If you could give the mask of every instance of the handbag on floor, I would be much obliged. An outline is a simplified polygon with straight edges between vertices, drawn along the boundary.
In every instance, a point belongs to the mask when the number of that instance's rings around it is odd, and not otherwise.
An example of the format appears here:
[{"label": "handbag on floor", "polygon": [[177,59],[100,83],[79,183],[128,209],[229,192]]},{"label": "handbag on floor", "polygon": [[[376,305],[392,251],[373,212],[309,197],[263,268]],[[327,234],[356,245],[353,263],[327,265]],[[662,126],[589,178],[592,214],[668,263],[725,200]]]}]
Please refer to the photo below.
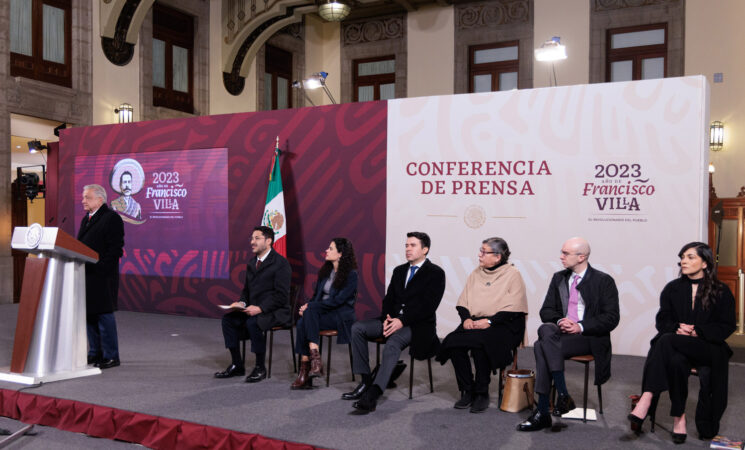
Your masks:
[{"label": "handbag on floor", "polygon": [[535,374],[533,370],[523,369],[517,370],[510,370],[506,372],[504,389],[502,402],[500,406],[501,410],[509,412],[519,412],[526,408],[532,407],[534,396]]}]

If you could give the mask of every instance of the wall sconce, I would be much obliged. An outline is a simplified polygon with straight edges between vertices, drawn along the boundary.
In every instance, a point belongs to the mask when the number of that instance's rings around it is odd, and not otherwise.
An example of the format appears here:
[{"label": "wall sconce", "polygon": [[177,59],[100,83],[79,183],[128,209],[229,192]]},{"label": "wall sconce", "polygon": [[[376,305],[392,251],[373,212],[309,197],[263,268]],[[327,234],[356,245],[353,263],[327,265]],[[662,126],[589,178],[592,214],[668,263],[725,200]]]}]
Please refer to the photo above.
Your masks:
[{"label": "wall sconce", "polygon": [[350,14],[351,8],[348,4],[340,2],[337,0],[327,0],[318,6],[318,13],[320,17],[327,21],[334,22],[340,22]]},{"label": "wall sconce", "polygon": [[133,120],[133,109],[132,104],[124,103],[118,106],[120,107],[114,109],[115,114],[118,114],[118,123],[131,123]]},{"label": "wall sconce", "polygon": [[723,123],[719,121],[715,121],[711,123],[710,130],[710,150],[714,151],[718,151],[722,150],[723,146]]}]

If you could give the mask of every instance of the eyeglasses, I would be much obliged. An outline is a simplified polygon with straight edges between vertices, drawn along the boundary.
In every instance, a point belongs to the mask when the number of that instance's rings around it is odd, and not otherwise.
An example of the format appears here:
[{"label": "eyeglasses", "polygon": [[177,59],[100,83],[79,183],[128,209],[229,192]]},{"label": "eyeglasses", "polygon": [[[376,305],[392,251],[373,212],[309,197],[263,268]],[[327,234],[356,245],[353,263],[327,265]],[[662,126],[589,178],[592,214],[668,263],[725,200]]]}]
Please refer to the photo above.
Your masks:
[{"label": "eyeglasses", "polygon": [[584,254],[580,253],[571,253],[563,251],[561,251],[560,254],[565,257],[572,255],[580,256]]},{"label": "eyeglasses", "polygon": [[479,249],[479,255],[484,256],[482,255],[491,254],[495,254],[498,252],[489,252],[482,250],[484,249]]}]

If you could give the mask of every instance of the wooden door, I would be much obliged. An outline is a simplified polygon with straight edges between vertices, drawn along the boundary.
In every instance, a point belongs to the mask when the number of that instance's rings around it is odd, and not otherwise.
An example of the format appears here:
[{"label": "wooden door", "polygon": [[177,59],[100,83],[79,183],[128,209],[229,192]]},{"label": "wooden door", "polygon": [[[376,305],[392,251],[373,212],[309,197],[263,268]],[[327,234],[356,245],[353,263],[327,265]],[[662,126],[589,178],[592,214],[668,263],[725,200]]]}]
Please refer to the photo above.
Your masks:
[{"label": "wooden door", "polygon": [[718,245],[718,278],[723,282],[728,285],[735,296],[736,304],[736,317],[739,317],[739,304],[738,300],[743,293],[739,292],[738,276],[741,271],[745,271],[745,240],[744,236],[745,206],[745,197],[714,199],[713,203],[723,202],[723,215],[720,238],[719,227],[710,220],[709,225],[709,245],[716,251]]}]

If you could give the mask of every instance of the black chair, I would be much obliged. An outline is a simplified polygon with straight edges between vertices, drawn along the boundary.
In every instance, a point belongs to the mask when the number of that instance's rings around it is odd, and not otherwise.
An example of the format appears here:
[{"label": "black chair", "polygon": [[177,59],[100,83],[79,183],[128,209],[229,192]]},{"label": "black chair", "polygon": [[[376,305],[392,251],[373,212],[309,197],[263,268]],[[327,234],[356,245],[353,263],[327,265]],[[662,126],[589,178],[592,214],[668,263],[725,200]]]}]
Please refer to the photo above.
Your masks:
[{"label": "black chair", "polygon": [[[268,365],[267,378],[271,378],[273,353],[273,339],[275,331],[279,331],[288,330],[290,333],[290,348],[292,357],[294,372],[297,372],[297,365],[294,347],[295,343],[294,333],[295,319],[295,307],[299,290],[297,286],[293,285],[290,288],[290,300],[291,322],[289,325],[277,326],[273,327],[265,332],[265,335],[268,334],[269,340]],[[242,330],[239,338],[242,342],[242,356],[245,366],[246,344],[248,337],[244,329]]]},{"label": "black chair", "polygon": [[[330,380],[331,364],[331,360],[332,338],[338,335],[338,330],[321,330],[319,333],[319,351],[322,355],[323,351],[323,337],[328,337],[328,348],[326,368],[326,385],[328,388]],[[355,381],[355,378],[353,370],[352,356],[351,343],[348,346],[350,366],[352,374],[352,381]]]},{"label": "black chair", "polygon": [[[583,402],[583,422],[586,423],[587,419],[587,403],[589,379],[589,364],[594,361],[593,355],[579,355],[568,358],[568,360],[574,361],[583,364],[585,368]],[[599,404],[599,414],[603,414],[602,392],[601,385],[597,385]],[[555,404],[556,390],[552,383],[552,404]]]},{"label": "black chair", "polygon": [[[410,363],[409,370],[410,368],[409,387],[409,399],[412,399],[413,387],[414,371],[413,373],[415,359],[412,354],[410,358]],[[386,338],[382,337],[371,340],[376,343],[376,364],[380,364],[380,346],[386,342]],[[430,393],[434,393],[433,384],[433,378],[432,373],[431,358],[427,359],[429,377]]]}]

